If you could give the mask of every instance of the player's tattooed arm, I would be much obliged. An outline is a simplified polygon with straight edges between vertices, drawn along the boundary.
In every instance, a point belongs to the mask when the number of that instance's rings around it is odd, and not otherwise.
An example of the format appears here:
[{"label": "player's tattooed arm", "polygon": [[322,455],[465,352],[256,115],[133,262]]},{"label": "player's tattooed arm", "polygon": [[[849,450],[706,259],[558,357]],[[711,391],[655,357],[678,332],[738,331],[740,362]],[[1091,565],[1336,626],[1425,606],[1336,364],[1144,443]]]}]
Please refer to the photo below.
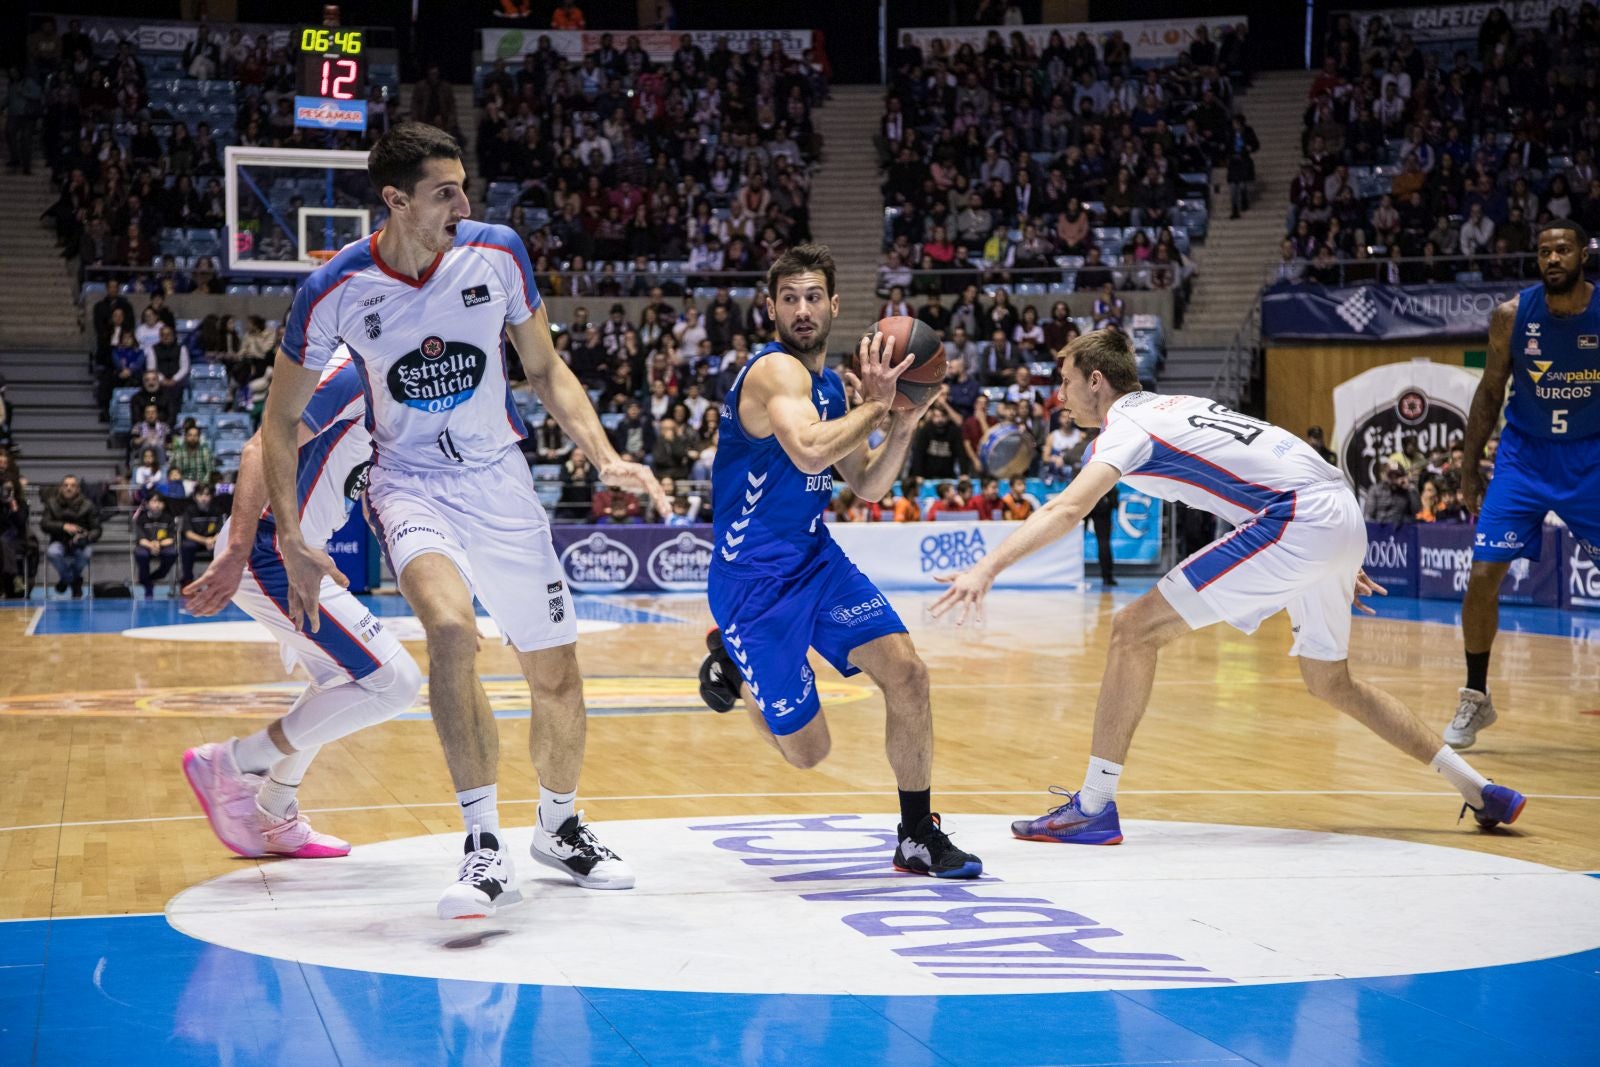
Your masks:
[{"label": "player's tattooed arm", "polygon": [[1463,441],[1464,461],[1460,486],[1464,503],[1475,511],[1479,506],[1483,487],[1479,470],[1479,465],[1489,438],[1499,422],[1512,367],[1510,350],[1512,334],[1517,311],[1517,300],[1500,303],[1491,314],[1488,345],[1484,372],[1473,397]]}]

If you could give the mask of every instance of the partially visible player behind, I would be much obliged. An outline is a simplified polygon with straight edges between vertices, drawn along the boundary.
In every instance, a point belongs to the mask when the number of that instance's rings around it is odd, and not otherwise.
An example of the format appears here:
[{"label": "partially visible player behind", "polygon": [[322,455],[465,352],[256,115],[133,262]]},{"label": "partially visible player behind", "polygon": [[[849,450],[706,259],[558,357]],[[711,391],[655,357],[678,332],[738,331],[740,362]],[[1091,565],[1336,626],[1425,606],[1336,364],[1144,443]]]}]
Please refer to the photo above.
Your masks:
[{"label": "partially visible player behind", "polygon": [[289,581],[288,615],[316,632],[323,579],[338,572],[322,547],[304,536],[294,515],[294,430],[335,347],[346,344],[362,377],[374,454],[368,489],[369,509],[403,593],[423,625],[428,642],[430,709],[457,792],[466,833],[463,858],[436,911],[441,919],[486,915],[521,899],[509,850],[502,845],[497,799],[498,731],[477,679],[475,594],[515,651],[531,697],[530,756],[540,778],[532,857],[589,889],[628,889],[635,883],[629,865],[600,843],[574,806],[585,746],[586,710],[576,652],[576,615],[528,464],[517,446],[526,434],[507,381],[504,344],[509,336],[544,407],[615,488],[648,492],[661,514],[672,508],[649,468],[620,460],[583,388],[553,348],[548,318],[522,238],[510,228],[471,221],[459,144],[437,127],[401,122],[380,138],[369,155],[368,173],[389,214],[382,231],[347,246],[300,285],[286,327],[262,427],[268,486]]},{"label": "partially visible player behind", "polygon": [[[1471,573],[1462,608],[1466,677],[1454,718],[1444,731],[1445,740],[1459,751],[1474,745],[1479,731],[1497,721],[1487,679],[1492,646],[1498,630],[1499,591],[1512,561],[1518,558],[1539,559],[1544,516],[1553,510],[1568,526],[1590,557],[1600,564],[1600,332],[1600,303],[1595,286],[1584,278],[1589,237],[1578,223],[1559,218],[1539,228],[1537,255],[1542,280],[1493,310],[1484,373],[1474,397],[1463,443],[1462,498],[1469,508],[1479,507]],[[1479,465],[1488,440],[1499,421],[1508,383],[1512,388],[1492,478],[1485,496]]]},{"label": "partially visible player behind", "polygon": [[1217,514],[1237,527],[1179,564],[1151,590],[1116,614],[1096,710],[1090,759],[1082,789],[1042,817],[1012,824],[1017,838],[1079,844],[1117,844],[1123,837],[1114,798],[1133,735],[1150,699],[1159,649],[1190,631],[1224,621],[1248,635],[1276,613],[1287,608],[1303,679],[1310,694],[1354,718],[1387,742],[1445,776],[1484,829],[1516,820],[1526,801],[1517,791],[1489,783],[1393,696],[1350,676],[1348,658],[1352,602],[1369,592],[1385,593],[1360,571],[1368,542],[1361,510],[1341,474],[1291,433],[1203,398],[1142,392],[1129,337],[1107,328],[1077,338],[1060,351],[1063,407],[1080,427],[1104,426],[1074,481],[972,569],[958,576],[931,609],[936,618],[959,607],[958,623],[978,608],[997,575],[1013,562],[1073,530],[1098,500],[1121,479],[1147,494]]},{"label": "partially visible player behind", "polygon": [[[852,383],[862,402],[849,412],[841,376],[825,366],[829,330],[838,312],[834,263],[826,247],[802,244],[778,257],[768,272],[768,304],[779,340],[753,354],[724,398],[713,480],[716,549],[709,568],[708,597],[719,631],[707,635],[711,654],[702,666],[702,694],[715,710],[728,711],[742,696],[758,734],[795,767],[812,768],[827,755],[831,743],[807,652],[813,647],[842,675],[866,672],[882,690],[886,707],[886,748],[899,790],[901,817],[894,865],[904,871],[946,878],[976,878],[982,861],[952,845],[931,805],[933,726],[927,671],[894,607],[834,542],[821,518],[833,495],[835,466],[860,500],[878,500],[889,490],[904,463],[918,423],[937,395],[913,410],[890,414],[899,376],[913,365],[910,356],[891,368],[891,347],[881,333],[860,341],[860,379]],[[887,439],[875,450],[868,445],[869,434],[887,422]]]},{"label": "partially visible player behind", "polygon": [[[203,744],[184,753],[183,770],[218,839],[240,856],[341,857],[351,851],[348,843],[313,829],[298,809],[296,791],[321,746],[401,713],[413,704],[420,689],[421,675],[413,658],[341,581],[325,575],[320,596],[321,625],[315,632],[299,630],[288,618],[288,578],[276,543],[277,523],[270,509],[263,513],[267,498],[258,434],[244,447],[232,514],[218,535],[212,563],[205,573],[184,589],[192,614],[214,615],[231,601],[268,629],[279,645],[286,670],[300,663],[313,679],[286,715],[247,737]],[[363,490],[372,452],[360,377],[342,346],[325,368],[299,429],[297,491],[302,535],[320,547],[345,523],[351,506]]]}]

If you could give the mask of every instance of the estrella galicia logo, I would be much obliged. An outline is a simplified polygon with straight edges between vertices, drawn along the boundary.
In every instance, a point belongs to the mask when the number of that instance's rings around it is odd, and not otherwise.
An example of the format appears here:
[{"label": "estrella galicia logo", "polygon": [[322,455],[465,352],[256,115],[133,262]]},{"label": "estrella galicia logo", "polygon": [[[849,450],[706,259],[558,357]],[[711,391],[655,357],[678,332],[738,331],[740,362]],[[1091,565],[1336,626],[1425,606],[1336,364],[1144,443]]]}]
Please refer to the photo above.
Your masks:
[{"label": "estrella galicia logo", "polygon": [[487,285],[479,285],[461,291],[464,306],[469,308],[489,302],[491,298]]},{"label": "estrella galicia logo", "polygon": [[393,398],[415,409],[431,413],[448,412],[469,398],[483,380],[489,361],[484,351],[464,341],[447,341],[437,336],[429,336],[414,350],[399,358],[391,367],[387,376],[387,384]]},{"label": "estrella galicia logo", "polygon": [[358,501],[368,486],[371,461],[369,460],[353,468],[347,478],[344,488],[344,495],[347,500]]},{"label": "estrella galicia logo", "polygon": [[572,589],[581,592],[615,592],[625,589],[633,583],[639,572],[639,562],[633,550],[623,543],[598,531],[570,545],[561,553],[560,561]]},{"label": "estrella galicia logo", "polygon": [[664,590],[700,591],[706,588],[715,545],[685,530],[677,536],[657,546],[647,558],[646,571],[648,578]]},{"label": "estrella galicia logo", "polygon": [[381,318],[378,312],[371,312],[364,316],[363,321],[366,333],[369,339],[375,339],[379,338],[382,332]]},{"label": "estrella galicia logo", "polygon": [[1359,415],[1341,447],[1342,468],[1349,473],[1358,497],[1379,480],[1381,467],[1389,455],[1401,450],[1406,437],[1415,435],[1422,452],[1448,448],[1466,432],[1466,413],[1439,396],[1431,396],[1417,388],[1407,388],[1392,403],[1380,406]]}]

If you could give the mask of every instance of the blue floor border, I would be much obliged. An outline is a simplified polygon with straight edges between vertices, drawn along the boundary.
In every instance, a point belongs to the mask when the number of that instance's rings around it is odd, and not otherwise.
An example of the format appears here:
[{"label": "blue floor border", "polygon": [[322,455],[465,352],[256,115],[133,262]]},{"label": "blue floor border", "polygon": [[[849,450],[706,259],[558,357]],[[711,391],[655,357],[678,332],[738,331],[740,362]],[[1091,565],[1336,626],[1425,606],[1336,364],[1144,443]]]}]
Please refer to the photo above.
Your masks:
[{"label": "blue floor border", "polygon": [[[1508,966],[1385,978],[1213,988],[1012,995],[879,997],[684,993],[521,985],[409,977],[297,964],[199,942],[172,929],[162,915],[0,922],[0,1064],[295,1064],[425,1063],[970,1065],[1188,1063],[1327,1064],[1594,1063],[1600,1035],[1600,950]],[[477,939],[468,935],[452,947],[470,952]]]}]

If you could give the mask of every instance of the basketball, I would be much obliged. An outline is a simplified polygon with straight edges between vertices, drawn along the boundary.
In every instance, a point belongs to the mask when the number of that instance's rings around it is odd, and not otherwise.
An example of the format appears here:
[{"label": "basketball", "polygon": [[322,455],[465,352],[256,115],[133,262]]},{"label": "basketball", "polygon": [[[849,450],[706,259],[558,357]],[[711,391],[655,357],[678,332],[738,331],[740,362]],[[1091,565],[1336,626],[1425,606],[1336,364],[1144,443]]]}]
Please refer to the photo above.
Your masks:
[{"label": "basketball", "polygon": [[897,367],[909,356],[913,365],[898,378],[898,391],[890,409],[898,411],[913,410],[927,400],[944,383],[947,365],[941,338],[938,333],[920,319],[906,316],[896,316],[879,320],[872,329],[894,340],[890,365]]}]

